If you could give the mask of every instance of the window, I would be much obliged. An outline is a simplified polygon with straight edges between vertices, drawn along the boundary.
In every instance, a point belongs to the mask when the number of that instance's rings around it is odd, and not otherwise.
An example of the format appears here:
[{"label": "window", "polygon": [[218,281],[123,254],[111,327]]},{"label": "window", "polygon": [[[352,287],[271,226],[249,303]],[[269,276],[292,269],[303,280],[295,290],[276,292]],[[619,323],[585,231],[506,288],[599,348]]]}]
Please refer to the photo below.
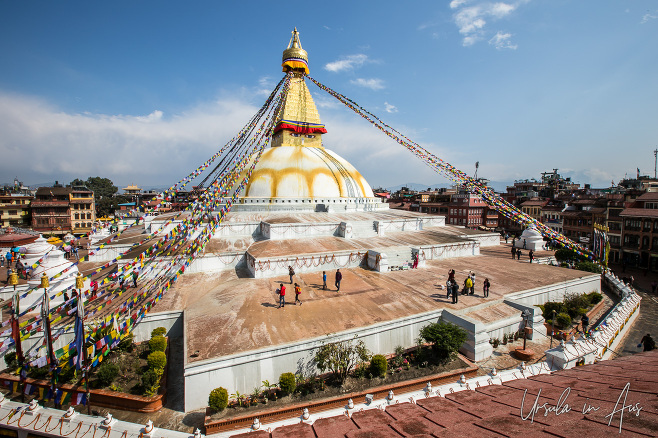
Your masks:
[{"label": "window", "polygon": [[77,220],[81,218],[79,217],[80,215],[79,213],[75,213],[75,219]]}]

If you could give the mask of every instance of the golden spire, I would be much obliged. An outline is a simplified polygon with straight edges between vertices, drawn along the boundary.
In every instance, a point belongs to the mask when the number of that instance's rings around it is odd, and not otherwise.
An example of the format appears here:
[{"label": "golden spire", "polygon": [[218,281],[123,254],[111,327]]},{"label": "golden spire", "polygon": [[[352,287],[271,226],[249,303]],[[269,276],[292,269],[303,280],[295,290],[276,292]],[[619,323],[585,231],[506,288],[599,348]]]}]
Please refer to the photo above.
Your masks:
[{"label": "golden spire", "polygon": [[327,132],[325,127],[322,123],[312,97],[305,83],[304,73],[308,74],[308,67],[307,63],[308,57],[307,53],[302,47],[296,27],[292,33],[288,47],[283,53],[283,62],[282,66],[284,72],[293,72],[285,97],[284,102],[276,116],[276,125],[272,139],[271,146],[295,146],[322,147],[321,135]]},{"label": "golden spire", "polygon": [[283,71],[296,70],[300,69],[304,71],[304,73],[309,74],[308,63],[308,54],[302,47],[299,37],[299,33],[295,26],[287,49],[283,51],[282,62]]}]

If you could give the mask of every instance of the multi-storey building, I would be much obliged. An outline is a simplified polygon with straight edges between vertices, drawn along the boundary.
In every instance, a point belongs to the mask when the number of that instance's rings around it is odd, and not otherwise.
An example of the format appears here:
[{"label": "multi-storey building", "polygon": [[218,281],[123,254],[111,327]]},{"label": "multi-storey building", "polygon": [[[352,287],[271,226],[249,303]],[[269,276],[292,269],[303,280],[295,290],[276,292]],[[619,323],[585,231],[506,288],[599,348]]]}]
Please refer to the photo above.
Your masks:
[{"label": "multi-storey building", "polygon": [[562,212],[565,208],[565,204],[560,201],[556,200],[549,203],[542,207],[541,212],[541,222],[553,230],[561,234],[563,233],[563,225]]},{"label": "multi-storey building", "polygon": [[629,265],[647,269],[653,272],[658,272],[658,192],[647,192],[639,197],[620,213],[622,220],[622,234],[623,238],[621,260]]},{"label": "multi-storey building", "polygon": [[70,197],[72,190],[71,188],[58,186],[57,183],[54,187],[41,187],[37,190],[35,198],[32,202],[32,226],[34,230],[42,233],[62,235],[72,231],[71,224]]},{"label": "multi-storey building", "polygon": [[467,191],[461,191],[460,193],[453,195],[450,203],[448,206],[448,215],[446,219],[446,224],[455,225],[460,225],[471,228],[476,228],[483,225],[483,217],[485,217],[485,210],[489,209],[488,205],[478,196]]},{"label": "multi-storey building", "polygon": [[562,213],[563,223],[563,234],[570,239],[591,249],[593,244],[592,238],[594,231],[594,224],[605,225],[606,219],[606,209],[606,200],[585,199],[573,201]]},{"label": "multi-storey building", "polygon": [[548,200],[539,198],[534,198],[523,202],[520,206],[521,207],[521,211],[536,220],[540,222],[542,215],[542,209],[548,202]]},{"label": "multi-storey building", "polygon": [[72,234],[83,234],[91,231],[96,218],[94,196],[94,192],[83,186],[73,186],[69,195]]},{"label": "multi-storey building", "polygon": [[0,228],[12,226],[13,227],[31,227],[30,207],[33,197],[28,195],[15,193],[9,191],[4,194],[0,194]]},{"label": "multi-storey building", "polygon": [[606,225],[608,229],[608,239],[610,246],[610,250],[608,258],[608,263],[618,263],[621,261],[622,229],[623,221],[621,214],[624,208],[624,196],[620,194],[610,194],[606,196],[607,201],[606,220]]}]

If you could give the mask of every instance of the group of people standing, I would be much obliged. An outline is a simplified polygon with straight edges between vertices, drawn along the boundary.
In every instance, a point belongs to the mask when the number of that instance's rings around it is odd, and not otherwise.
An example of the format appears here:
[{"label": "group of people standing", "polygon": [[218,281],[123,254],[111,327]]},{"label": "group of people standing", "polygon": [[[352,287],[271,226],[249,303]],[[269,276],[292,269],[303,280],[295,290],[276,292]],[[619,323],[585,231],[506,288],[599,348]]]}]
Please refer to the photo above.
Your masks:
[{"label": "group of people standing", "polygon": [[[283,283],[280,283],[280,286],[277,292],[279,296],[279,304],[278,308],[285,307],[285,301],[286,289]],[[298,304],[302,305],[302,301],[300,299],[301,291],[301,287],[298,283],[294,283],[295,299],[294,305]],[[342,279],[342,274],[338,268],[335,274],[335,282],[336,290],[340,292],[340,287]],[[295,272],[292,266],[288,266],[288,273],[291,286],[293,283],[293,279],[295,275]],[[322,271],[323,290],[327,290],[327,275],[326,271]]]},{"label": "group of people standing", "polygon": [[[450,269],[448,273],[448,279],[446,284],[447,292],[446,298],[450,298],[452,295],[452,303],[458,303],[458,299],[460,294],[459,287],[455,277],[455,269]],[[461,291],[461,295],[474,295],[475,281],[475,274],[471,271],[464,281],[462,290]],[[483,297],[489,297],[490,281],[486,277],[483,283]]]},{"label": "group of people standing", "polygon": [[[517,258],[515,259],[520,260],[522,254],[521,249],[516,248],[512,245],[511,251],[512,259]],[[528,254],[529,260],[531,264],[534,260],[534,251],[530,250]]]}]

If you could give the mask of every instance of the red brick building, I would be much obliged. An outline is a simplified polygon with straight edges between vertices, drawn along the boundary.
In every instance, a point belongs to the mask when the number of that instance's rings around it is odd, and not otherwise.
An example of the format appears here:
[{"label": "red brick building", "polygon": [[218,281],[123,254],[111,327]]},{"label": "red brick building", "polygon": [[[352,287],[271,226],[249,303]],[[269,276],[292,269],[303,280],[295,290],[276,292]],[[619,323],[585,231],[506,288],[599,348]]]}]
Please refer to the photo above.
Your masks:
[{"label": "red brick building", "polygon": [[620,216],[622,220],[622,260],[629,265],[648,269],[653,272],[658,272],[658,192],[649,192],[640,196],[626,208],[621,211]]},{"label": "red brick building", "polygon": [[72,231],[71,224],[70,196],[72,188],[54,186],[56,187],[40,187],[36,193],[35,198],[32,202],[32,228],[41,233],[62,235]]}]

